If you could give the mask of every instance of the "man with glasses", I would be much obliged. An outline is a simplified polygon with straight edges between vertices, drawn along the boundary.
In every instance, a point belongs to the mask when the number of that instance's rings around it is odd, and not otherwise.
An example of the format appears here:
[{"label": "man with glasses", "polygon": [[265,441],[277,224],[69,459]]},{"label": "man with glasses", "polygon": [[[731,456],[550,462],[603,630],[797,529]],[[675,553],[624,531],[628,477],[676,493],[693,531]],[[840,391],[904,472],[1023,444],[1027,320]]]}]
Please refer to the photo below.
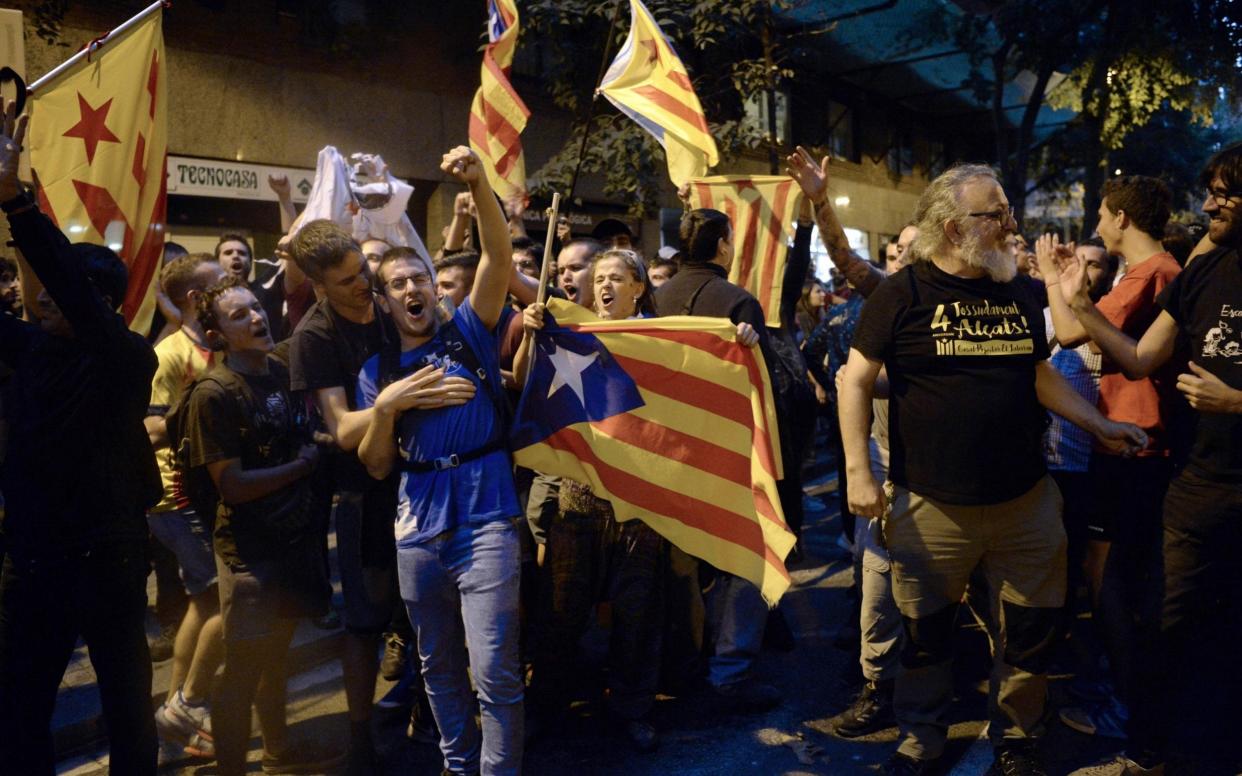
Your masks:
[{"label": "man with glasses", "polygon": [[[1033,744],[1041,731],[1047,687],[1045,676],[1065,594],[1066,537],[1061,522],[1061,497],[1045,466],[1041,443],[1047,407],[1093,433],[1102,445],[1120,452],[1142,447],[1146,437],[1138,428],[1108,421],[1051,367],[1041,308],[1027,287],[1014,281],[1018,269],[1004,239],[1017,227],[1004,192],[990,167],[964,164],[942,174],[922,194],[914,216],[919,232],[910,248],[915,261],[881,283],[863,309],[841,382],[839,402],[850,511],[861,517],[881,518],[892,566],[894,596],[908,637],[893,701],[904,739],[884,770],[891,774],[921,774],[944,752],[952,694],[952,649],[957,609],[973,570],[982,564],[992,606],[1005,634],[994,646],[989,733],[997,753],[993,771],[1011,776],[1039,776],[1045,773]],[[873,391],[881,367],[886,367],[890,387],[889,430],[891,491],[886,493],[871,472],[868,447]]]},{"label": "man with glasses", "polygon": [[[1163,516],[1164,594],[1161,626],[1167,651],[1162,669],[1143,677],[1148,682],[1167,676],[1166,712],[1161,731],[1169,736],[1165,750],[1181,757],[1182,771],[1169,761],[1167,773],[1237,774],[1240,757],[1234,740],[1240,715],[1237,699],[1242,683],[1235,656],[1242,641],[1242,515],[1242,256],[1242,144],[1233,144],[1210,158],[1199,179],[1208,192],[1201,209],[1209,216],[1209,237],[1218,248],[1197,258],[1155,298],[1161,311],[1137,340],[1109,322],[1107,315],[1089,299],[1084,263],[1073,256],[1058,256],[1062,292],[1087,335],[1130,379],[1151,376],[1174,358],[1180,344],[1189,348],[1188,370],[1176,377],[1176,385],[1194,410],[1193,439],[1187,463],[1167,488]],[[1123,773],[1153,773],[1157,763],[1122,762]]]}]

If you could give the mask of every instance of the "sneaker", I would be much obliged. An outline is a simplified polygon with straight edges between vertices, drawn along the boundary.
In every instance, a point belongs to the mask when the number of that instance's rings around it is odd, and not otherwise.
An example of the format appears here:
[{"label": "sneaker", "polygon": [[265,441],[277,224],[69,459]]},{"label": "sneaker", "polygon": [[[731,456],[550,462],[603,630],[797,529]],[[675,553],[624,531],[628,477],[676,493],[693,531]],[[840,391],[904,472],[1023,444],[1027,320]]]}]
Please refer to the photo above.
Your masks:
[{"label": "sneaker", "polygon": [[886,776],[921,776],[928,772],[929,762],[911,757],[900,752],[895,752],[889,759],[879,766],[878,771]]},{"label": "sneaker", "polygon": [[188,754],[195,757],[214,757],[214,742],[211,734],[210,711],[206,704],[193,705],[186,702],[182,693],[179,689],[173,696],[158,709],[155,715],[157,733],[161,741],[182,745]]},{"label": "sneaker", "polygon": [[1049,776],[1036,750],[1034,742],[1027,740],[1014,740],[1005,742],[997,748],[995,759],[985,776]]},{"label": "sneaker", "polygon": [[159,663],[164,662],[172,658],[174,650],[174,643],[178,625],[163,626],[159,635],[148,642],[150,655],[152,663]]},{"label": "sneaker", "polygon": [[893,707],[893,679],[875,682],[868,681],[849,708],[842,714],[834,729],[835,734],[844,738],[854,738],[870,734],[896,725]]},{"label": "sneaker", "polygon": [[321,774],[340,765],[345,761],[347,754],[339,749],[325,745],[318,741],[303,741],[295,744],[290,744],[280,753],[274,755],[264,751],[261,764],[262,772],[268,774]]},{"label": "sneaker", "polygon": [[381,709],[387,710],[402,709],[408,707],[414,702],[419,689],[417,682],[421,682],[421,677],[415,674],[407,673],[383,696],[376,702],[376,706]]},{"label": "sneaker", "polygon": [[749,677],[741,681],[718,687],[712,685],[711,692],[714,697],[726,710],[744,713],[763,712],[779,706],[783,700],[782,694],[773,686]]},{"label": "sneaker", "polygon": [[384,653],[379,670],[381,676],[387,681],[396,681],[403,678],[407,672],[409,663],[407,643],[398,633],[386,633],[384,637],[385,646]]},{"label": "sneaker", "polygon": [[425,695],[420,695],[418,702],[412,705],[410,720],[407,726],[406,735],[408,739],[417,743],[438,745],[440,741],[440,734]]},{"label": "sneaker", "polygon": [[1125,727],[1128,720],[1128,710],[1116,697],[1111,697],[1102,703],[1060,709],[1059,716],[1064,725],[1083,734],[1122,740],[1126,739]]}]

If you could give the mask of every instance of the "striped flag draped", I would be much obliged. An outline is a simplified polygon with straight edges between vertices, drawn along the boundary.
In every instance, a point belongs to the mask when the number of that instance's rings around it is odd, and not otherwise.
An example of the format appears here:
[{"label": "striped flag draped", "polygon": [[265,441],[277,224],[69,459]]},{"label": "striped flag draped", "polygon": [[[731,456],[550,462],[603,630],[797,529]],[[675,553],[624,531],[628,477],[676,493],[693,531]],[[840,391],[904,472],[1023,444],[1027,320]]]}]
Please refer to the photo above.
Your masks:
[{"label": "striped flag draped", "polygon": [[671,181],[679,186],[692,177],[705,175],[709,167],[718,163],[717,148],[686,70],[652,16],[640,0],[631,0],[632,18],[630,33],[617,56],[611,64],[597,91],[658,140],[665,149]]},{"label": "striped flag draped", "polygon": [[691,181],[690,207],[717,209],[728,215],[733,227],[734,257],[728,280],[746,289],[761,302],[768,326],[780,326],[779,309],[789,239],[792,234],[799,192],[792,178],[785,176],[717,176]]},{"label": "striped flag draped", "polygon": [[73,240],[109,245],[128,266],[129,283],[121,311],[132,330],[146,334],[155,309],[155,289],[163,249],[166,214],[166,66],[162,34],[162,12],[158,10],[89,57],[85,57],[31,95],[29,147],[32,168],[38,173],[40,208]]},{"label": "striped flag draped", "polygon": [[481,71],[481,83],[472,102],[468,132],[470,146],[484,163],[484,168],[493,190],[504,199],[525,190],[525,167],[520,135],[526,124],[530,112],[508,80],[519,31],[519,16],[514,0],[488,0],[489,16],[488,28],[489,42],[484,50]]},{"label": "striped flag draped", "polygon": [[638,517],[679,548],[723,570],[752,581],[773,606],[791,583],[783,561],[796,540],[787,528],[775,487],[782,469],[772,392],[761,351],[736,343],[735,326],[726,319],[685,317],[604,321],[578,305],[552,298],[548,303],[545,328],[535,336],[534,359],[514,423],[515,462],[535,470],[589,484],[598,497],[609,500],[619,521]]}]

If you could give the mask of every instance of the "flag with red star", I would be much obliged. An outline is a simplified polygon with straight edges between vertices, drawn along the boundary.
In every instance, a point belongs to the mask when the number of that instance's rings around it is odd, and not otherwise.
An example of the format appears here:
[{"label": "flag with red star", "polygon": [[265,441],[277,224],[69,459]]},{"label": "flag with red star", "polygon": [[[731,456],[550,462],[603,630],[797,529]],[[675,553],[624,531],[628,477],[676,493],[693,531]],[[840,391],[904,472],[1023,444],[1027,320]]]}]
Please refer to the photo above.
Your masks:
[{"label": "flag with red star", "polygon": [[132,330],[147,333],[155,307],[155,290],[163,249],[166,214],[166,73],[161,10],[156,11],[31,93],[29,142],[31,166],[38,178],[40,208],[74,241],[108,245],[127,263],[130,283],[124,300],[116,300]]}]

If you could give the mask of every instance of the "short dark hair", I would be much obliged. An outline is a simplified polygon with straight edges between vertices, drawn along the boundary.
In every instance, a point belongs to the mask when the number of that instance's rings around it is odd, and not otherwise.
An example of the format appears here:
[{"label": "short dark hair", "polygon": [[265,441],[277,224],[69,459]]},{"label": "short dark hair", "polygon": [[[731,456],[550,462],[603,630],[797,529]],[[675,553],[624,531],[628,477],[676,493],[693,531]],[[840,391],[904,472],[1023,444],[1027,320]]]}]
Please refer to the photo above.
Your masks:
[{"label": "short dark hair", "polygon": [[0,256],[0,273],[6,272],[16,277],[18,273],[18,266],[15,260],[4,256]]},{"label": "short dark hair", "polygon": [[656,257],[650,260],[650,265],[649,269],[653,270],[662,267],[669,267],[672,271],[669,276],[675,275],[678,268],[677,257],[681,255],[678,251],[673,257],[669,258]]},{"label": "short dark hair", "polygon": [[245,245],[249,253],[253,258],[253,251],[246,236],[235,232],[226,232],[220,235],[214,250],[215,258],[219,258],[221,248],[225,243],[232,242],[239,242]]},{"label": "short dark hair", "polygon": [[1171,214],[1172,192],[1161,179],[1139,175],[1126,175],[1106,180],[1101,191],[1101,198],[1109,212],[1114,214],[1123,210],[1138,229],[1156,239],[1161,238]]},{"label": "short dark hair", "polygon": [[77,243],[70,246],[71,253],[98,291],[108,298],[111,307],[116,308],[124,301],[128,280],[128,271],[125,264],[114,251],[106,247],[89,243]]},{"label": "short dark hair", "polygon": [[434,268],[436,272],[443,270],[457,267],[473,271],[477,270],[481,258],[479,253],[471,252],[458,252],[442,257],[434,261]]},{"label": "short dark hair", "polygon": [[[394,246],[385,251],[376,269],[376,276],[374,279],[374,285],[382,287],[383,283],[383,271],[386,266],[391,263],[398,260],[413,258],[423,261],[423,256],[411,247],[405,246]],[[435,266],[427,266],[429,273],[435,273]]]},{"label": "short dark hair", "polygon": [[1110,272],[1116,271],[1120,265],[1120,255],[1109,252],[1101,238],[1093,236],[1078,243],[1078,247],[1086,247],[1097,248],[1103,251],[1107,260]]},{"label": "short dark hair", "polygon": [[[235,288],[240,288],[249,291],[249,288],[243,280],[233,274],[228,274],[219,282],[204,290],[203,294],[198,297],[196,304],[196,318],[203,332],[219,331],[219,320],[216,308],[216,302],[222,295]],[[207,341],[212,350],[218,351],[225,349],[225,343],[218,338],[209,337]]]},{"label": "short dark hair", "polygon": [[1204,188],[1209,188],[1213,179],[1219,177],[1227,191],[1234,193],[1242,192],[1242,142],[1236,142],[1223,148],[1212,156],[1206,163],[1199,177],[1199,185]]},{"label": "short dark hair", "polygon": [[360,252],[360,246],[348,233],[333,221],[326,219],[318,219],[305,223],[290,242],[289,251],[298,267],[313,280],[322,282],[325,271],[340,264],[349,252]]},{"label": "short dark hair", "polygon": [[514,253],[521,252],[530,254],[533,256],[541,258],[545,247],[540,243],[527,236],[517,236],[512,239],[512,249]]},{"label": "short dark hair", "polygon": [[605,249],[606,246],[600,241],[590,237],[571,237],[562,244],[561,251],[567,250],[572,247],[581,246],[587,248],[586,260],[591,261],[597,253]]},{"label": "short dark hair", "polygon": [[185,302],[188,293],[193,290],[204,290],[200,288],[194,288],[195,280],[195,270],[202,264],[218,261],[211,253],[199,252],[176,257],[166,264],[160,274],[160,281],[165,293],[173,302],[179,306]]},{"label": "short dark hair", "polygon": [[688,264],[700,264],[710,262],[716,256],[718,242],[729,235],[731,228],[729,217],[722,212],[712,209],[700,208],[688,212],[683,216],[680,226],[680,236],[683,243],[682,262]]},{"label": "short dark hair", "polygon": [[1185,266],[1187,260],[1197,241],[1187,226],[1176,222],[1171,222],[1166,225],[1165,234],[1161,241],[1163,247],[1177,261],[1180,266]]}]

